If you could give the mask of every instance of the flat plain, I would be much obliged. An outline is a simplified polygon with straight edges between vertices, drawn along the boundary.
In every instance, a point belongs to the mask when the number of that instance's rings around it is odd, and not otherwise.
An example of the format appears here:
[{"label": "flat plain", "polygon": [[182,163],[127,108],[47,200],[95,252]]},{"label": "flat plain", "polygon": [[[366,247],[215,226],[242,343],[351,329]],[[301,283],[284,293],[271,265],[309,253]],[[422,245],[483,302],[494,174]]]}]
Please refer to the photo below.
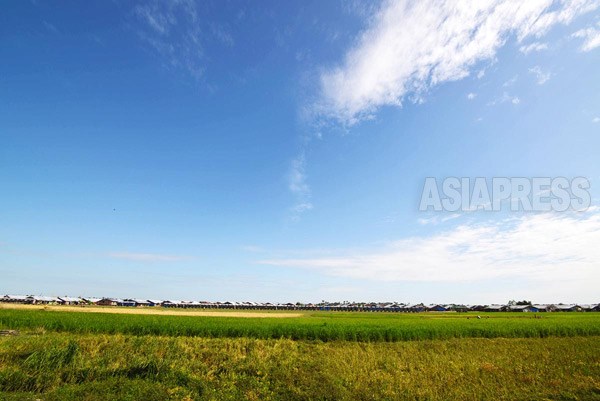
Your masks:
[{"label": "flat plain", "polygon": [[[0,400],[380,400],[600,400],[600,314],[596,313],[508,313],[430,313],[414,314],[392,313],[290,312],[288,319],[274,318],[289,312],[264,313],[273,317],[237,317],[245,311],[220,311],[228,316],[195,316],[192,311],[180,311],[180,315],[136,313],[91,313],[52,308],[37,310],[30,308],[4,309],[0,310],[0,330],[15,330],[14,335],[0,337]],[[101,308],[117,312],[122,308]]]}]

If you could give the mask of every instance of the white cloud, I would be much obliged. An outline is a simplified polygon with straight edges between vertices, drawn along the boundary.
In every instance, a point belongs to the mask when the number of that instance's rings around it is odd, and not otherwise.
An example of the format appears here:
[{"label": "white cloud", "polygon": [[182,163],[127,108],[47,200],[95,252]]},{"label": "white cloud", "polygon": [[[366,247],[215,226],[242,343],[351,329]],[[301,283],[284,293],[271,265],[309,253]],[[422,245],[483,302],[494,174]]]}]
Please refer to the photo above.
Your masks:
[{"label": "white cloud", "polygon": [[467,94],[467,98],[468,100],[472,100],[476,98],[475,97],[478,95],[475,93],[471,93],[473,92]]},{"label": "white cloud", "polygon": [[536,52],[549,49],[547,43],[535,42],[532,43],[528,45],[522,45],[519,49],[523,54],[527,55],[532,52]]},{"label": "white cloud", "polygon": [[180,261],[189,259],[189,257],[176,255],[169,255],[149,253],[142,253],[120,252],[114,252],[107,255],[112,258],[119,259],[134,261],[147,262],[169,262]]},{"label": "white cloud", "polygon": [[516,83],[518,79],[518,75],[515,75],[515,76],[508,80],[503,83],[503,87],[508,87],[512,86]]},{"label": "white cloud", "polygon": [[535,66],[531,68],[529,68],[529,72],[535,75],[538,85],[542,85],[547,82],[550,78],[552,73],[548,72],[544,72],[539,66]]},{"label": "white cloud", "polygon": [[300,202],[302,203],[298,203],[293,207],[293,211],[298,214],[313,209],[313,207],[312,203],[308,202]]},{"label": "white cloud", "polygon": [[[584,43],[581,45],[580,50],[586,52],[590,51],[600,46],[600,30],[593,27],[589,27],[591,28],[582,29],[576,32],[572,35],[573,37],[582,38],[584,39]],[[600,23],[597,25],[600,26]]]},{"label": "white cloud", "polygon": [[306,182],[305,167],[305,157],[303,153],[296,158],[292,160],[290,172],[289,177],[289,188],[293,193],[304,194],[310,194],[310,188]]},{"label": "white cloud", "polygon": [[275,266],[308,269],[333,276],[372,281],[421,282],[469,282],[500,279],[517,280],[521,279],[532,280],[542,287],[558,280],[570,280],[580,282],[579,291],[593,291],[600,278],[598,263],[600,255],[600,212],[591,210],[578,214],[538,214],[481,224],[465,224],[429,237],[413,237],[397,241],[379,249],[348,251],[332,251],[312,257],[300,258],[295,257],[263,260],[258,263]]},{"label": "white cloud", "polygon": [[292,160],[291,167],[288,177],[288,188],[296,196],[296,203],[291,209],[292,217],[291,215],[292,220],[298,220],[301,214],[312,209],[313,205],[310,201],[311,195],[311,191],[307,181],[307,177],[305,171],[306,160],[303,152],[299,156]]},{"label": "white cloud", "polygon": [[600,122],[600,117],[594,117],[592,120],[593,123],[597,123]]},{"label": "white cloud", "polygon": [[453,213],[453,214],[441,216],[437,215],[429,218],[420,218],[417,220],[419,224],[424,225],[432,224],[435,225],[461,217],[461,215],[457,213]]},{"label": "white cloud", "polygon": [[504,103],[509,102],[515,105],[518,105],[521,101],[519,97],[517,96],[510,95],[508,92],[504,92],[501,96],[495,99],[488,103],[488,106],[493,106],[495,105]]},{"label": "white cloud", "polygon": [[166,67],[184,70],[193,77],[198,80],[203,76],[205,68],[205,60],[199,20],[195,2],[190,0],[164,2],[158,1],[152,1],[139,4],[134,8],[134,13],[140,23],[136,28],[138,36],[145,42],[159,55],[163,58]]},{"label": "white cloud", "polygon": [[325,70],[320,77],[320,100],[315,107],[318,115],[334,119],[346,125],[351,125],[370,117],[383,105],[400,106],[406,96],[420,99],[430,88],[443,82],[459,80],[469,75],[472,69],[482,62],[493,60],[498,50],[513,34],[519,42],[529,37],[541,37],[553,26],[558,23],[567,24],[578,15],[594,10],[599,5],[597,0],[586,0],[554,2],[550,0],[536,0],[517,2],[507,0],[466,2],[458,2],[451,0],[428,0],[413,2],[406,0],[387,0],[372,17],[368,26],[358,38],[354,46],[349,49],[341,66]]}]

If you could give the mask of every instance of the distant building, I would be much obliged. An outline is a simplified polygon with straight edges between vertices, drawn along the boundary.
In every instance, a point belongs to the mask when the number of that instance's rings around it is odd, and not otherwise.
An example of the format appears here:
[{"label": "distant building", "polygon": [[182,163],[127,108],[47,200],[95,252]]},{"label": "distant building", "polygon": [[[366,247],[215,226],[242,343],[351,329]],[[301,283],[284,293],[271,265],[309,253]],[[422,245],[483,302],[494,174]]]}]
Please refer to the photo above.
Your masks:
[{"label": "distant building", "polygon": [[181,307],[182,303],[181,301],[177,300],[166,300],[162,302],[162,306],[165,307],[170,308],[174,308]]},{"label": "distant building", "polygon": [[512,305],[508,306],[507,310],[513,312],[539,312],[539,309],[534,306],[528,305]]},{"label": "distant building", "polygon": [[87,297],[89,298],[82,298],[82,303],[85,303],[93,305],[98,305],[98,301],[99,302],[103,299],[101,298]]},{"label": "distant building", "polygon": [[117,306],[119,300],[111,298],[103,298],[98,301],[94,304],[101,306]]},{"label": "distant building", "polygon": [[61,303],[59,299],[59,298],[54,297],[50,296],[32,296],[27,298],[31,300],[32,301],[28,303],[35,304],[40,304],[44,305],[53,304],[59,304]]},{"label": "distant building", "polygon": [[84,302],[83,301],[81,298],[75,297],[71,297],[65,296],[63,297],[58,297],[60,303],[64,305],[79,305]]},{"label": "distant building", "polygon": [[556,308],[554,305],[550,304],[534,304],[533,307],[537,308],[539,312],[552,312],[556,310]]},{"label": "distant building", "polygon": [[426,310],[429,311],[440,312],[444,312],[448,310],[445,306],[437,304],[433,305],[429,305]]},{"label": "distant building", "polygon": [[487,312],[499,312],[506,311],[507,307],[508,306],[502,305],[492,304],[494,305],[489,305],[485,306],[484,311]]},{"label": "distant building", "polygon": [[120,306],[126,306],[135,307],[136,305],[136,301],[131,299],[117,299],[117,305]]},{"label": "distant building", "polygon": [[560,304],[556,305],[556,311],[561,312],[579,312],[583,310],[579,305],[573,304]]},{"label": "distant building", "polygon": [[146,307],[151,306],[151,304],[148,300],[138,299],[133,299],[133,303],[134,302],[136,307]]},{"label": "distant building", "polygon": [[2,302],[12,303],[16,303],[31,304],[33,301],[33,297],[29,296],[19,295],[4,295],[6,296],[2,297]]}]

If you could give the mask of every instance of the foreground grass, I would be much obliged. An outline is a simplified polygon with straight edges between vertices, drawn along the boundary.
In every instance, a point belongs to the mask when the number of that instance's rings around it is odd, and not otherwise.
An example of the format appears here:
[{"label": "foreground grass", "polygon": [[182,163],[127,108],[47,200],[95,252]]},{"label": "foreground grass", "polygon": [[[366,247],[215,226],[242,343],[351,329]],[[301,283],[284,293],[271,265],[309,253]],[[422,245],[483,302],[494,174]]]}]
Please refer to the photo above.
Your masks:
[{"label": "foreground grass", "polygon": [[387,343],[383,342],[311,341],[182,337],[138,336],[115,334],[23,333],[19,336],[0,338],[0,400],[223,400],[369,400],[378,399],[403,400],[600,400],[600,337],[496,339],[458,339]]},{"label": "foreground grass", "polygon": [[444,314],[342,313],[335,312],[307,313],[303,316],[282,319],[274,318],[248,318],[118,314],[99,313],[63,312],[36,310],[20,310],[0,309],[0,327],[14,329],[32,329],[41,328],[47,331],[77,333],[185,336],[197,336],[217,338],[231,338],[246,337],[264,339],[281,339],[334,341],[338,340],[357,341],[393,341],[479,337],[488,338],[504,337],[511,338],[542,338],[550,336],[600,336],[600,313],[545,313],[541,319],[534,319],[533,315],[524,313],[500,313],[482,314],[482,319],[476,319],[474,314]]}]

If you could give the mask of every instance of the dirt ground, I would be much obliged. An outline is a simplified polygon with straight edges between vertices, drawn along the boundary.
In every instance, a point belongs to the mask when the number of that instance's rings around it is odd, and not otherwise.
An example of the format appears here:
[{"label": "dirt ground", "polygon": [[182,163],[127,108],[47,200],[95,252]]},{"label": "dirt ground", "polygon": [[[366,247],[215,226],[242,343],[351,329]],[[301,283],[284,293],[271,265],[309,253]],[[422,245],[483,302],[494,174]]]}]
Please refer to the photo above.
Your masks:
[{"label": "dirt ground", "polygon": [[285,312],[269,312],[249,311],[227,310],[222,311],[210,310],[183,310],[155,307],[110,307],[88,306],[44,305],[32,305],[18,304],[0,303],[0,309],[19,309],[42,310],[54,311],[77,312],[102,313],[135,314],[158,315],[195,316],[232,317],[255,318],[283,318],[300,317],[303,313]]}]

